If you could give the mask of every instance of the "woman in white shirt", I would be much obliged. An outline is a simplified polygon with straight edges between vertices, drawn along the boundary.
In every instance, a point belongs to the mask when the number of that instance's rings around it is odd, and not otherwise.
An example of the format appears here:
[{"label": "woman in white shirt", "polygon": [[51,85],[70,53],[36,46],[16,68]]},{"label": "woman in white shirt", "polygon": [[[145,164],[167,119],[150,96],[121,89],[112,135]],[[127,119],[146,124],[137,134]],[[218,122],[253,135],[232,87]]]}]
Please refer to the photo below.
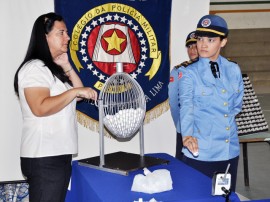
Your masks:
[{"label": "woman in white shirt", "polygon": [[39,16],[34,24],[28,49],[24,60],[18,69],[15,75],[14,84],[15,91],[19,98],[23,119],[23,124],[21,144],[21,169],[29,184],[29,198],[31,202],[43,201],[41,202],[56,202],[65,201],[66,192],[71,174],[71,165],[72,155],[78,153],[76,109],[76,102],[83,98],[97,100],[97,95],[96,91],[88,87],[84,87],[80,79],[69,62],[67,54],[70,37],[68,35],[67,29],[62,17],[54,13],[50,13]]}]

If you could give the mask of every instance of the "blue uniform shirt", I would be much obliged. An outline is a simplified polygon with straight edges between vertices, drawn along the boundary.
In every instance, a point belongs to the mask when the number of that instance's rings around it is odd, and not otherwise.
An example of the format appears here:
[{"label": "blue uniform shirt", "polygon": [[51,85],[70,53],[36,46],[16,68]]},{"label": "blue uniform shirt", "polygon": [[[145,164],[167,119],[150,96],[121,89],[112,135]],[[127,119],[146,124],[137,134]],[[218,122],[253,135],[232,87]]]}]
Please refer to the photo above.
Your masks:
[{"label": "blue uniform shirt", "polygon": [[178,90],[179,92],[178,83],[178,76],[180,68],[177,66],[173,68],[170,74],[170,82],[168,86],[169,100],[171,115],[173,119],[175,127],[176,127],[176,131],[179,133],[181,132],[180,127],[180,108],[179,95]]},{"label": "blue uniform shirt", "polygon": [[182,136],[192,136],[198,138],[199,153],[199,157],[194,157],[186,147],[182,148],[186,157],[204,161],[221,161],[231,159],[239,155],[239,143],[237,131],[237,125],[234,117],[241,111],[244,89],[241,72],[239,66],[221,56],[219,56],[216,62],[219,64],[220,78],[214,78],[209,64],[210,60],[207,58],[200,58],[197,62],[193,63],[186,68],[180,68],[179,71],[180,76],[178,84],[179,84],[180,115],[181,123],[181,130]]}]

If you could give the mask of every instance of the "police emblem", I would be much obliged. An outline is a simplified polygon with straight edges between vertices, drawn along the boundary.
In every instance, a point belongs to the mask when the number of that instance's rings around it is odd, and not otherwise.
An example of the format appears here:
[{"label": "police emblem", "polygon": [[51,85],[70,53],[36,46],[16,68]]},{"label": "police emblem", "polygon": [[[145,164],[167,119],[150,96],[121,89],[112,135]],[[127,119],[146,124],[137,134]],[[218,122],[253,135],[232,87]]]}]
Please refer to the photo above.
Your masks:
[{"label": "police emblem", "polygon": [[196,32],[192,32],[189,37],[191,39],[196,38],[195,33]]},{"label": "police emblem", "polygon": [[[124,63],[124,72],[129,73],[135,80],[144,72],[144,76],[148,76],[150,81],[154,77],[160,66],[162,54],[162,52],[158,50],[158,44],[155,32],[145,17],[135,9],[127,5],[115,3],[110,3],[93,8],[85,13],[73,28],[72,37],[72,43],[70,47],[71,56],[74,63],[79,72],[83,69],[88,69],[92,75],[97,77],[98,82],[94,85],[96,89],[100,90],[103,84],[109,76],[116,72],[116,62]],[[145,71],[146,65],[151,67],[146,73]]]},{"label": "police emblem", "polygon": [[209,27],[211,24],[211,20],[207,18],[205,19],[201,22],[202,27]]},{"label": "police emblem", "polygon": [[[150,1],[140,2],[141,1],[130,2],[122,1],[113,2],[108,0],[92,1],[76,0],[56,0],[55,5],[56,11],[63,16],[66,22],[68,30],[72,30],[69,52],[72,65],[81,79],[84,85],[94,88],[99,92],[108,78],[116,72],[116,63],[119,62],[123,63],[123,71],[127,73],[139,83],[144,91],[146,100],[146,115],[145,122],[151,121],[146,116],[157,118],[149,113],[155,114],[155,108],[160,110],[161,105],[168,109],[167,100],[168,96],[167,87],[169,80],[170,65],[169,58],[169,40],[171,0],[163,1],[154,4]],[[98,120],[98,110],[92,102],[84,100],[77,105],[77,110],[88,117],[94,120]],[[157,10],[162,8],[162,12],[159,16],[153,15]]]}]

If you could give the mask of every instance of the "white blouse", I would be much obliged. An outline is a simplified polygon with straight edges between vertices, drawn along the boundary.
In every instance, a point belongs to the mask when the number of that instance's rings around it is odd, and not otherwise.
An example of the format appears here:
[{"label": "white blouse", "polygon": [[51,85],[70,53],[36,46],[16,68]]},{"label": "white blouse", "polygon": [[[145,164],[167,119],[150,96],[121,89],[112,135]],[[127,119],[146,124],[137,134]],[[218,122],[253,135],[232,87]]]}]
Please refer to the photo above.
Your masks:
[{"label": "white blouse", "polygon": [[32,60],[24,65],[20,71],[18,77],[19,95],[20,99],[19,99],[21,107],[23,119],[23,125],[21,141],[21,157],[42,157],[69,154],[76,154],[78,151],[78,136],[76,114],[76,99],[75,99],[63,109],[55,114],[43,117],[38,117],[33,114],[27,103],[24,93],[24,88],[35,87],[42,87],[49,88],[51,96],[58,95],[72,88],[69,84],[61,82],[58,78],[53,76],[50,70],[46,67],[42,61],[38,60]]}]

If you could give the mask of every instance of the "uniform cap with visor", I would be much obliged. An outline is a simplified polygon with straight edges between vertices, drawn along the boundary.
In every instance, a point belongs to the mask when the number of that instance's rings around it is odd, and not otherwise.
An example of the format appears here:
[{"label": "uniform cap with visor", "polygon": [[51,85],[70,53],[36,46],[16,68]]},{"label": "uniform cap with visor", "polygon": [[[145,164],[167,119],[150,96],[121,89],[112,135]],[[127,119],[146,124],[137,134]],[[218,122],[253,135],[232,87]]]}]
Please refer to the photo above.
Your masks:
[{"label": "uniform cap with visor", "polygon": [[220,36],[226,38],[228,35],[228,27],[226,21],[221,17],[217,15],[204,15],[199,21],[197,25],[196,32],[196,36],[201,36],[216,37]]},{"label": "uniform cap with visor", "polygon": [[195,31],[193,31],[189,33],[186,39],[185,47],[186,46],[187,47],[192,44],[197,42],[197,37],[196,39]]}]

